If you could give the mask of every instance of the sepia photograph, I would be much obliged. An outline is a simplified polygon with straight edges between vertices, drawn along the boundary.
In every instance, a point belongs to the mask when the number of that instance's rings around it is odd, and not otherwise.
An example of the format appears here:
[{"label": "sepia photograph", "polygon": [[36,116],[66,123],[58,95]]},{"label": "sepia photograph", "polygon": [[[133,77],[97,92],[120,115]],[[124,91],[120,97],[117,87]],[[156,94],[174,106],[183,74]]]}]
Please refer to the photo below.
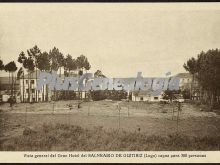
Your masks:
[{"label": "sepia photograph", "polygon": [[47,3],[0,3],[0,151],[78,151],[82,152],[93,151],[220,151],[220,9],[220,4],[169,3]]}]

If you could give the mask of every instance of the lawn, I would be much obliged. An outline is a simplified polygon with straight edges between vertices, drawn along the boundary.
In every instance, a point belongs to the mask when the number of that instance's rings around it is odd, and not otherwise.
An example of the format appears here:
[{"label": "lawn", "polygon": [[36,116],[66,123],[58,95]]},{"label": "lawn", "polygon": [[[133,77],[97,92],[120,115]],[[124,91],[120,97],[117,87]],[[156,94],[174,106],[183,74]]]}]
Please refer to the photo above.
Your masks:
[{"label": "lawn", "polygon": [[1,119],[0,150],[19,151],[17,150],[28,151],[36,150],[41,151],[49,150],[56,151],[82,151],[105,150],[110,151],[115,150],[119,151],[128,150],[213,150],[219,150],[220,136],[220,116],[213,112],[207,112],[205,106],[202,107],[195,104],[187,103],[182,104],[182,110],[179,114],[179,119],[177,123],[177,104],[169,104],[137,102],[98,101],[90,102],[83,102],[78,109],[78,101],[59,101],[54,103],[17,104],[11,109],[8,104],[1,105]]}]

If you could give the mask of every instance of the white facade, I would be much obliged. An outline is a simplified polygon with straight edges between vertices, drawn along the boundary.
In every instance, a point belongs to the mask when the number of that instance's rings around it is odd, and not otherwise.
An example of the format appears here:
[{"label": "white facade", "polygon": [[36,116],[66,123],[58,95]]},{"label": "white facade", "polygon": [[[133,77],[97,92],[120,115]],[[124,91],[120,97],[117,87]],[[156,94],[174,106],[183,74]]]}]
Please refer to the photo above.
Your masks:
[{"label": "white facade", "polygon": [[41,90],[36,90],[37,84],[38,79],[28,79],[24,78],[26,79],[20,79],[20,88],[21,98],[21,102],[28,102],[28,96],[30,92],[30,102],[35,102],[50,101],[51,99],[51,92],[48,87],[48,90],[45,84]]},{"label": "white facade", "polygon": [[188,77],[190,78],[180,78],[180,82],[179,85],[180,89],[189,89],[191,85],[192,81],[192,78]]},{"label": "white facade", "polygon": [[142,91],[141,90],[138,94],[134,94],[134,92],[132,92],[132,101],[147,101],[154,102],[161,101],[163,96],[162,97],[162,93],[159,95],[158,96],[154,96],[152,92],[146,93],[148,92]]},{"label": "white facade", "polygon": [[175,76],[180,78],[179,86],[180,90],[189,89],[191,88],[192,80],[192,75],[188,73],[180,73]]},{"label": "white facade", "polygon": [[[43,85],[43,86],[40,91],[36,90],[37,86],[37,84],[38,78],[37,80],[32,78],[33,79],[29,79],[25,78],[24,80],[22,79],[20,79],[20,98],[21,102],[29,102],[28,98],[28,94],[30,91],[30,102],[38,102],[51,101],[52,99],[52,95],[54,94],[47,85]],[[81,97],[83,100],[86,96],[86,92],[81,92]]]}]

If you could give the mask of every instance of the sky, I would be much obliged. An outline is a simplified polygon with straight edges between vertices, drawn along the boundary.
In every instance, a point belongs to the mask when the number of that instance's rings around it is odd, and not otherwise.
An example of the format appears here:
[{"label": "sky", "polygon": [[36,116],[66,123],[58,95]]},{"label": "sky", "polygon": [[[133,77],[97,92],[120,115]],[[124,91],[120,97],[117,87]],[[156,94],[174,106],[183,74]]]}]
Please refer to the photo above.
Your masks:
[{"label": "sky", "polygon": [[65,55],[70,54],[74,58],[82,54],[87,57],[91,65],[91,72],[95,72],[98,69],[102,71],[105,76],[112,77],[135,77],[139,71],[144,77],[153,76],[164,76],[169,70],[173,75],[182,72],[186,72],[183,67],[184,62],[191,57],[195,57],[203,50],[219,48],[220,44],[220,5],[215,3],[211,4],[203,3],[196,4],[190,3],[186,4],[182,3],[171,3],[163,4],[159,3],[153,4],[142,4],[129,3],[123,4],[117,3],[113,4],[103,3],[104,4],[96,3],[91,4],[81,3],[65,3],[61,4],[57,3],[50,4],[44,3],[37,4],[25,3],[15,4],[0,4],[0,58],[5,63],[12,61],[16,61],[20,52],[32,48],[35,44],[43,51],[48,51],[55,46]]}]

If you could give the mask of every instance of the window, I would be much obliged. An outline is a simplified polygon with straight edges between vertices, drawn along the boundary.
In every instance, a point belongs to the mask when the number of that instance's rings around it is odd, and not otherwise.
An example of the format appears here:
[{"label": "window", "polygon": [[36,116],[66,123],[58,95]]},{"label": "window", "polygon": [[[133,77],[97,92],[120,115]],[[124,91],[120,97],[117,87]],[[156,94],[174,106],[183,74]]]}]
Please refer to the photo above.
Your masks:
[{"label": "window", "polygon": [[31,84],[34,84],[34,80],[31,80]]},{"label": "window", "polygon": [[140,100],[143,101],[143,97],[140,97]]},{"label": "window", "polygon": [[32,93],[35,93],[35,89],[32,89]]},{"label": "window", "polygon": [[26,91],[27,94],[29,92],[27,88]]},{"label": "window", "polygon": [[28,84],[28,80],[26,80],[26,84]]},{"label": "window", "polygon": [[155,100],[158,100],[158,97],[154,97]]}]

